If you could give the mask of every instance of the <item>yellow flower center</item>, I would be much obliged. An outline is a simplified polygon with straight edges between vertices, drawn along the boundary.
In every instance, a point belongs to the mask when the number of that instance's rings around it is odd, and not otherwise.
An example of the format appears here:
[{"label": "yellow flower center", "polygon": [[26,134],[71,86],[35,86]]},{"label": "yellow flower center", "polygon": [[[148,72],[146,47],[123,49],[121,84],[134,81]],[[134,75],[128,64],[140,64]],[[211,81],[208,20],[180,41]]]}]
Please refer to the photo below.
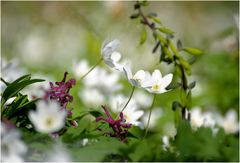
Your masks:
[{"label": "yellow flower center", "polygon": [[158,84],[154,84],[152,87],[153,90],[156,91],[160,89],[160,85]]},{"label": "yellow flower center", "polygon": [[48,117],[45,122],[45,124],[47,127],[51,127],[54,121],[55,120],[51,117]]}]

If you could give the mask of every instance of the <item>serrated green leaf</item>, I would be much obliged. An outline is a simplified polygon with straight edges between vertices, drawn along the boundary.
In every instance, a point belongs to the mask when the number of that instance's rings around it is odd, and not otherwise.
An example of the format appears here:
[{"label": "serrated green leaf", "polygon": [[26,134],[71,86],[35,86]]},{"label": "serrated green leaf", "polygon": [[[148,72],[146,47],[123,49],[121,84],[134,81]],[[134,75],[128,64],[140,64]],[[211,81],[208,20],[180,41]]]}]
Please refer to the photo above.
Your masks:
[{"label": "serrated green leaf", "polygon": [[203,53],[203,51],[199,49],[195,48],[190,48],[186,47],[182,49],[184,51],[190,54],[198,56],[198,55],[202,55]]}]

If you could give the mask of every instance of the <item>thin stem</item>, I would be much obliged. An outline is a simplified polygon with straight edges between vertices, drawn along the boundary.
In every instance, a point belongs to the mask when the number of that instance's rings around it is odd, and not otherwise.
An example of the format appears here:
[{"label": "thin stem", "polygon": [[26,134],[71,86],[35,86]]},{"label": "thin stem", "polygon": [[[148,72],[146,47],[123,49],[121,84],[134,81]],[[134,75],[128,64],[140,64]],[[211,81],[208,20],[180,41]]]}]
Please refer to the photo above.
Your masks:
[{"label": "thin stem", "polygon": [[89,71],[82,76],[79,81],[83,80],[92,70],[94,70],[95,67],[102,62],[103,58],[99,58],[101,59],[93,66],[89,69]]},{"label": "thin stem", "polygon": [[135,86],[133,86],[132,89],[131,94],[127,102],[124,106],[122,110],[120,111],[123,112],[125,108],[126,108],[132,97],[135,89]]},{"label": "thin stem", "polygon": [[147,135],[148,131],[150,122],[150,118],[151,118],[152,111],[156,97],[157,94],[154,94],[152,102],[150,109],[150,112],[148,118],[147,125],[145,130],[144,139]]}]

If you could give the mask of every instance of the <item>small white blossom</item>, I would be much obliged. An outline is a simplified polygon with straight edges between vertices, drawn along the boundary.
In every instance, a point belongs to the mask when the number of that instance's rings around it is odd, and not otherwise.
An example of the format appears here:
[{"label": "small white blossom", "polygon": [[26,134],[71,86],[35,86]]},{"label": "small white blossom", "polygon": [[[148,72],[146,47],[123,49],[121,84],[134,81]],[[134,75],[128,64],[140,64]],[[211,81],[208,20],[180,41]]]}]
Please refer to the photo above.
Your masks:
[{"label": "small white blossom", "polygon": [[17,130],[13,128],[9,129],[4,123],[1,123],[1,162],[24,162],[23,155],[26,154],[27,150],[27,148],[23,141],[20,138],[20,134]]},{"label": "small white blossom", "polygon": [[148,81],[147,79],[146,81],[141,85],[147,89],[145,90],[147,90],[152,93],[156,93],[158,94],[163,93],[167,91],[166,88],[171,82],[173,77],[173,75],[171,73],[166,75],[167,76],[162,77],[162,75],[160,71],[158,70],[154,70],[154,71]]},{"label": "small white blossom", "polygon": [[148,71],[141,70],[137,71],[133,76],[133,73],[132,72],[129,64],[126,64],[123,68],[124,73],[129,82],[132,86],[141,87],[142,87],[143,83],[149,80],[150,76],[150,73],[146,72]]},{"label": "small white blossom", "polygon": [[37,104],[37,110],[35,111],[31,111],[29,114],[29,118],[31,122],[32,122],[36,130],[43,133],[50,133],[59,131],[65,124],[65,120],[66,114],[65,110],[62,110],[60,104],[56,101],[47,101],[49,102],[43,101],[39,101]]},{"label": "small white blossom", "polygon": [[81,99],[85,105],[89,106],[90,107],[96,107],[104,104],[105,99],[103,94],[97,89],[93,88],[88,88],[84,89],[85,90],[79,92],[79,94],[78,94]]},{"label": "small white blossom", "polygon": [[237,115],[236,111],[232,110],[229,110],[226,115],[225,117],[219,119],[218,121],[218,125],[219,125],[223,127],[226,133],[235,133],[239,131],[239,123],[237,119]]},{"label": "small white blossom", "polygon": [[121,58],[121,54],[117,51],[116,50],[118,47],[120,43],[118,40],[114,40],[108,43],[103,43],[101,50],[101,53],[104,61],[108,66],[117,70],[122,71],[122,65],[117,62],[119,62]]},{"label": "small white blossom", "polygon": [[[127,123],[130,123],[137,126],[142,126],[142,123],[138,120],[143,116],[144,112],[138,108],[136,103],[133,98],[128,104],[126,108],[125,108],[123,112],[124,116],[125,119]],[[114,96],[110,98],[110,105],[113,111],[117,113],[119,113],[122,109],[126,103],[126,102],[128,99],[128,98],[120,94],[115,96]]]},{"label": "small white blossom", "polygon": [[79,62],[73,61],[72,70],[74,76],[78,79],[79,79],[89,71],[90,67],[89,66],[89,62],[88,64],[87,60],[82,60]]},{"label": "small white blossom", "polygon": [[72,160],[70,156],[67,151],[61,143],[57,144],[56,144],[53,149],[48,155],[47,160],[46,158],[46,162],[71,162]]}]

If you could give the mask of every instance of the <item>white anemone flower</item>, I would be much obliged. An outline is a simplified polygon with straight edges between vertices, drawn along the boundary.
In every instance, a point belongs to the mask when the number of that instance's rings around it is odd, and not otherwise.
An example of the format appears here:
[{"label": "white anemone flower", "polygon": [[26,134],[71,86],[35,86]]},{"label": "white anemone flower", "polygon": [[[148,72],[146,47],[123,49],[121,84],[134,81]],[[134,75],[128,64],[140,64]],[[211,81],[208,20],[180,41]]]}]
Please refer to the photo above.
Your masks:
[{"label": "white anemone flower", "polygon": [[56,101],[47,101],[49,102],[43,101],[39,101],[37,104],[37,110],[35,111],[31,111],[29,114],[29,118],[30,120],[33,124],[35,128],[38,132],[47,133],[51,133],[59,131],[65,124],[65,120],[66,114],[65,110],[62,110],[60,104]]},{"label": "white anemone flower", "polygon": [[63,145],[64,144],[59,143],[54,146],[53,151],[52,149],[49,153],[48,151],[49,154],[47,154],[47,157],[45,161],[48,162],[72,162],[72,160],[67,150]]},{"label": "white anemone flower", "polygon": [[[130,123],[136,126],[143,126],[142,122],[139,121],[139,120],[143,115],[144,113],[141,109],[140,111],[134,99],[132,99],[124,110],[123,112],[124,116],[125,119],[127,123]],[[121,94],[114,96],[111,97],[110,102],[111,107],[114,112],[119,113],[121,111],[125,104],[128,98]]]},{"label": "white anemone flower", "polygon": [[145,89],[151,93],[155,93],[160,94],[166,92],[167,92],[166,87],[171,83],[173,76],[174,75],[170,73],[163,77],[162,76],[161,72],[158,70],[154,70],[154,71],[151,76],[149,80],[148,80],[142,84],[142,87],[147,88]]},{"label": "white anemone flower", "polygon": [[84,90],[79,92],[78,94],[81,99],[85,105],[89,106],[90,107],[96,107],[104,104],[105,99],[104,96],[98,89],[94,88],[85,88]]},{"label": "white anemone flower", "polygon": [[114,40],[108,43],[103,43],[103,45],[101,49],[101,53],[104,61],[108,66],[117,70],[122,71],[122,65],[118,63],[120,61],[121,57],[121,53],[120,53],[117,51],[116,50],[118,47],[120,43],[118,40]]},{"label": "white anemone flower", "polygon": [[142,70],[137,71],[133,76],[133,73],[132,72],[129,64],[126,64],[123,68],[124,73],[126,77],[132,86],[141,87],[142,87],[143,83],[149,80],[150,76],[150,73],[146,71]]},{"label": "white anemone flower", "polygon": [[221,118],[218,120],[218,124],[223,127],[226,133],[235,133],[239,131],[239,123],[237,119],[237,115],[236,111],[235,111],[231,109],[231,110],[228,111],[225,117]]},{"label": "white anemone flower", "polygon": [[3,123],[1,123],[1,162],[24,162],[24,158],[22,157],[26,154],[27,150],[27,147],[24,142],[20,139],[20,134],[17,130],[13,128],[9,128]]},{"label": "white anemone flower", "polygon": [[89,62],[88,64],[87,60],[82,60],[78,62],[74,61],[73,60],[72,69],[73,75],[78,79],[79,79],[89,71],[90,67],[89,66]]}]

